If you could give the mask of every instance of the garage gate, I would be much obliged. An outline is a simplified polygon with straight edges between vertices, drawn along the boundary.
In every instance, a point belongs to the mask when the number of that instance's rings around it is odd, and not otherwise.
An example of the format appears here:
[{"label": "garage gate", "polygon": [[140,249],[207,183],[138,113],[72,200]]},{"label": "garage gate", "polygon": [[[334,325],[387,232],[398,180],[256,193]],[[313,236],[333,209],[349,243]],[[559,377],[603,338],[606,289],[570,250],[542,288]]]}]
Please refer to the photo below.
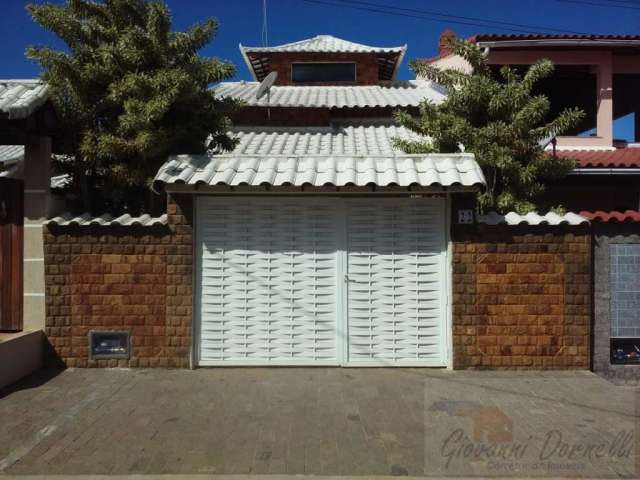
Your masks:
[{"label": "garage gate", "polygon": [[441,198],[377,198],[341,199],[305,197],[202,197],[196,203],[197,232],[196,361],[199,366],[233,365],[444,366],[447,358],[445,200]]}]

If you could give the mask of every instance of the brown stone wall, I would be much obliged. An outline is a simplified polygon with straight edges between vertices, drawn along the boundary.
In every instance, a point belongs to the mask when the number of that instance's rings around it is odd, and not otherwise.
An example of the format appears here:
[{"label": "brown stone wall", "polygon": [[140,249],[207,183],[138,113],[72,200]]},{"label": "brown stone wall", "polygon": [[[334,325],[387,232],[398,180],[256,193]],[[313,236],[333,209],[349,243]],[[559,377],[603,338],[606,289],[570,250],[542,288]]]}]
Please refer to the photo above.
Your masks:
[{"label": "brown stone wall", "polygon": [[591,236],[586,230],[554,228],[546,230],[542,227],[486,227],[457,229],[453,233],[453,336],[454,368],[588,369],[590,365],[591,286]]},{"label": "brown stone wall", "polygon": [[167,249],[167,262],[166,317],[168,347],[171,354],[182,360],[182,364],[177,366],[188,366],[189,354],[191,350],[192,342],[193,296],[193,270],[194,260],[193,247],[193,195],[178,195],[169,198],[167,210],[168,216],[168,223],[172,232],[171,242]]},{"label": "brown stone wall", "polygon": [[[47,307],[45,332],[51,348],[50,361],[57,360],[71,367],[186,367],[190,366],[192,299],[192,247],[190,199],[180,199],[180,202],[168,201],[169,222],[167,226],[143,227],[110,226],[106,227],[51,226],[45,228],[44,235],[46,298]],[[129,359],[90,360],[88,333],[93,330],[120,330],[129,331],[131,350]]]}]

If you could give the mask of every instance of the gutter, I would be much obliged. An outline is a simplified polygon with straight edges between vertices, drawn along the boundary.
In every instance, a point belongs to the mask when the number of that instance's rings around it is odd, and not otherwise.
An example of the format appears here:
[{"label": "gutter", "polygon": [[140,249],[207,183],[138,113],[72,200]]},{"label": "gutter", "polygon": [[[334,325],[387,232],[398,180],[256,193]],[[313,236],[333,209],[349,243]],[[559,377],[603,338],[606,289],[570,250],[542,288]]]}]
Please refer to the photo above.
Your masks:
[{"label": "gutter", "polygon": [[640,168],[576,168],[568,174],[570,175],[640,175]]}]

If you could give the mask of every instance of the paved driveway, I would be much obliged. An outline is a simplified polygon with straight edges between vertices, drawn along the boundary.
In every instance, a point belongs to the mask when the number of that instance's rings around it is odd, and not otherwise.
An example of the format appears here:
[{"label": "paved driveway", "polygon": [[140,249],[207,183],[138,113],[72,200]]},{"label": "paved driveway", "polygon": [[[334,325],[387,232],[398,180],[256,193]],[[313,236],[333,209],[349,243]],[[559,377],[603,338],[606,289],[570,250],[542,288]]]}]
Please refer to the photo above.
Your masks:
[{"label": "paved driveway", "polygon": [[56,375],[42,373],[0,393],[0,473],[31,474],[218,473],[350,475],[444,475],[617,477],[636,476],[637,389],[615,386],[588,372],[459,372],[419,369],[350,369],[326,368],[228,369],[168,370],[68,370]]}]

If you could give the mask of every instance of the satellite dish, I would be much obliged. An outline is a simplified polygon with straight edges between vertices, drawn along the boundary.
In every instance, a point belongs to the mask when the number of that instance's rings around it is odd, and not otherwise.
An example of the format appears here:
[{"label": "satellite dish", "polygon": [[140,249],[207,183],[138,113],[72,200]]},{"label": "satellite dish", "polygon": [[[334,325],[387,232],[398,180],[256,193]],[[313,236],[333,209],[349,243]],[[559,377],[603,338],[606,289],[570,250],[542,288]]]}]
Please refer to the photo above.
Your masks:
[{"label": "satellite dish", "polygon": [[269,106],[270,98],[270,91],[271,87],[275,82],[277,78],[277,72],[274,71],[268,74],[263,80],[260,84],[256,93],[256,99],[260,100],[259,99],[266,94],[267,96],[267,119],[270,120],[270,110]]},{"label": "satellite dish", "polygon": [[274,71],[270,73],[264,78],[260,84],[256,93],[256,99],[260,99],[264,95],[269,93],[271,87],[275,82],[277,78],[277,72]]}]

